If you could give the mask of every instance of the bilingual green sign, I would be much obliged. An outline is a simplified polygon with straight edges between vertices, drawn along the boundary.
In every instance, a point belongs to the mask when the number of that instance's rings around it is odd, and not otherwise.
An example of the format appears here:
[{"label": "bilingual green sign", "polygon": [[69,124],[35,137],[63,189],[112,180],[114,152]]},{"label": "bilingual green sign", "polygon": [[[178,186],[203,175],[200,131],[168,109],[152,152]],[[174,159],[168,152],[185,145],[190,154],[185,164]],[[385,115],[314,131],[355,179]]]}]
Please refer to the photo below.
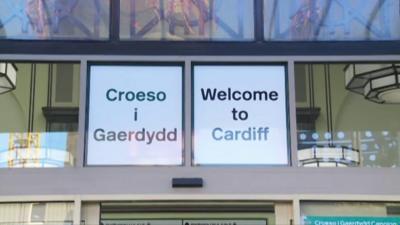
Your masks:
[{"label": "bilingual green sign", "polygon": [[305,225],[400,225],[400,217],[335,217],[315,216],[308,216],[304,218]]}]

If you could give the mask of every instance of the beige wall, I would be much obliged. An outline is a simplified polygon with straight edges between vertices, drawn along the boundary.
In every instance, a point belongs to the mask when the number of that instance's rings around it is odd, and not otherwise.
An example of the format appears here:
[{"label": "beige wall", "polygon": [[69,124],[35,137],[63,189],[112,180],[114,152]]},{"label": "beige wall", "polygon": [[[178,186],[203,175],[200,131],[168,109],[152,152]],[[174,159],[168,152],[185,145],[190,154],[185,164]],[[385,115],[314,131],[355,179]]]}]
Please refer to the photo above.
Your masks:
[{"label": "beige wall", "polygon": [[[8,110],[0,110],[0,133],[19,132],[27,132],[28,130],[29,107],[30,93],[31,71],[31,63],[18,63],[16,65],[18,69],[16,89],[6,94],[0,95],[0,105],[6,107]],[[34,108],[34,119],[33,132],[42,132],[46,130],[46,121],[41,108],[47,106],[48,85],[49,73],[49,64],[36,64],[36,82]],[[53,81],[53,97],[52,102],[53,106],[74,107],[79,107],[79,78],[80,68],[79,64],[73,65],[73,86],[73,90],[70,91],[73,93],[73,101],[57,103],[54,98],[55,94],[55,80],[57,64],[54,64],[53,69],[54,76]]]}]

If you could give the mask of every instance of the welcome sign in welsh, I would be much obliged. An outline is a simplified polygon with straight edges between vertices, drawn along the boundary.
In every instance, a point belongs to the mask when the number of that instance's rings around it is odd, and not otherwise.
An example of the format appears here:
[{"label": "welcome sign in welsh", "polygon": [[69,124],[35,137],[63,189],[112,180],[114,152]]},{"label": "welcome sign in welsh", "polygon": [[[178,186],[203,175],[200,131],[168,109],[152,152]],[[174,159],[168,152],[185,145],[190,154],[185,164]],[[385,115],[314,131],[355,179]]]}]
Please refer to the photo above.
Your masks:
[{"label": "welcome sign in welsh", "polygon": [[195,65],[193,71],[194,112],[193,125],[193,133],[194,163],[198,165],[211,164],[235,164],[258,165],[288,165],[288,133],[285,65],[238,65]]},{"label": "welcome sign in welsh", "polygon": [[86,146],[87,151],[86,160],[87,165],[181,165],[183,144],[182,137],[182,87],[183,67],[179,65],[164,65],[160,66],[154,65],[94,65],[89,66],[89,98],[87,123]]}]

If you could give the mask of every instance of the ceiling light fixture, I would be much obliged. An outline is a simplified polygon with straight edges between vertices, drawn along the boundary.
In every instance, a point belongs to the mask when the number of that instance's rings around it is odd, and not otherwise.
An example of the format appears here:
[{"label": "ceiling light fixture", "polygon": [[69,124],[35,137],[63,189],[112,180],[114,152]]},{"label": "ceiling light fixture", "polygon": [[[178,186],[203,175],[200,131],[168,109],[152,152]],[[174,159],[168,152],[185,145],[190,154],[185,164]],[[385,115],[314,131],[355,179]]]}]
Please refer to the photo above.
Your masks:
[{"label": "ceiling light fixture", "polygon": [[16,87],[17,70],[16,66],[12,63],[6,62],[0,62],[0,94],[6,93],[15,89]]},{"label": "ceiling light fixture", "polygon": [[344,68],[345,74],[346,89],[351,91],[363,95],[367,99],[373,102],[384,104],[393,104],[400,103],[400,64],[349,64]]}]

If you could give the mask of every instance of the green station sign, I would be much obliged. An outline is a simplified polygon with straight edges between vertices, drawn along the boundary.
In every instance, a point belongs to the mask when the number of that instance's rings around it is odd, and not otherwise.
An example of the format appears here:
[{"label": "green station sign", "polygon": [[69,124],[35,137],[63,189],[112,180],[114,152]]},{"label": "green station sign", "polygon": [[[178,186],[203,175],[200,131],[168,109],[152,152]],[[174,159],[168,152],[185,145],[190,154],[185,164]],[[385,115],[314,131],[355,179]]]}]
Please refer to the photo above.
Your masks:
[{"label": "green station sign", "polygon": [[400,225],[400,217],[339,217],[319,216],[307,216],[304,220],[305,225]]}]

